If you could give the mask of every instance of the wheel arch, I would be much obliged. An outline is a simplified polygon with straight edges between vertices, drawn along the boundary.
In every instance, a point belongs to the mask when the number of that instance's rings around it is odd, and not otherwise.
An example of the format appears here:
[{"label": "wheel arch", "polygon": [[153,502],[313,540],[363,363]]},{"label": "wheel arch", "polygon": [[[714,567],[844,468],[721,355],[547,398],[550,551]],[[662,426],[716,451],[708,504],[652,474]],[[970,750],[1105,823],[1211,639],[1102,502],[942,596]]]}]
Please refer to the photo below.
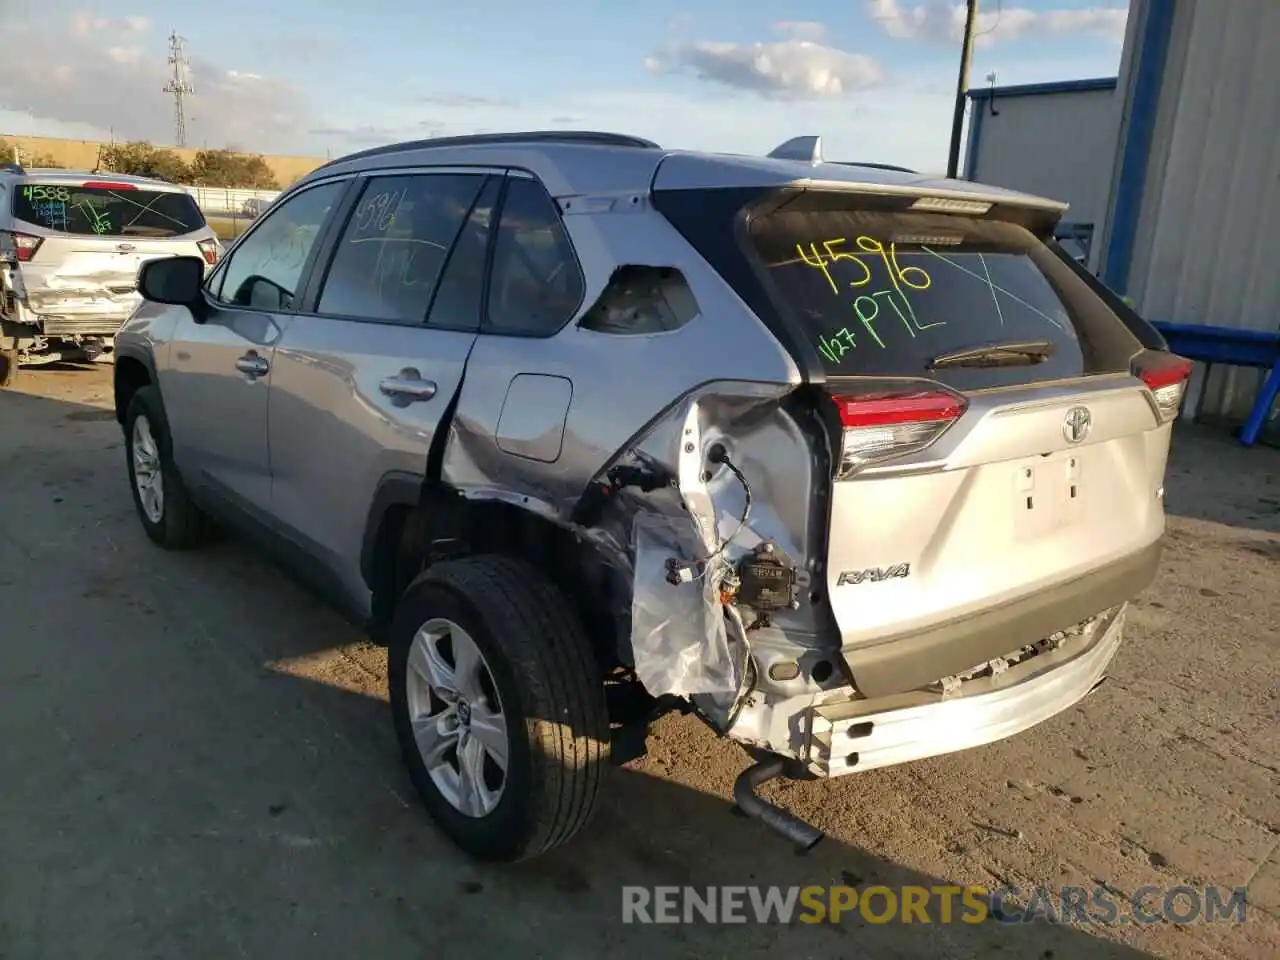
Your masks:
[{"label": "wheel arch", "polygon": [[372,596],[371,632],[376,639],[384,639],[396,602],[416,576],[433,563],[463,555],[496,554],[523,560],[548,576],[580,616],[600,664],[606,671],[619,664],[630,616],[631,580],[595,543],[567,525],[551,519],[523,504],[494,499],[470,498],[448,484],[405,473],[391,473],[380,481],[369,513],[362,545],[361,572]]},{"label": "wheel arch", "polygon": [[150,355],[138,350],[126,350],[116,354],[114,365],[113,382],[115,415],[117,422],[123,426],[129,404],[137,390],[145,386],[158,384],[154,360]]}]

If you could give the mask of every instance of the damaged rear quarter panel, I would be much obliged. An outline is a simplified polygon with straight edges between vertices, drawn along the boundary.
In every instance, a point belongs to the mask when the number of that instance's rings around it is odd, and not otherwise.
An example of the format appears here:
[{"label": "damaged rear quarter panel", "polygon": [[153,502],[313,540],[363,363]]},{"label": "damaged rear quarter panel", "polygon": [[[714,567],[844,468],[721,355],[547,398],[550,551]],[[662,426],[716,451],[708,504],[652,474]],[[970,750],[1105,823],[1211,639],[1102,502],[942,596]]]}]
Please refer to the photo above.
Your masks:
[{"label": "damaged rear quarter panel", "polygon": [[[540,338],[480,335],[473,349],[443,460],[441,479],[472,499],[511,501],[596,542],[609,563],[653,595],[626,599],[662,608],[670,585],[654,586],[654,572],[635,570],[635,516],[650,512],[664,519],[643,525],[651,532],[664,526],[679,532],[670,545],[682,552],[710,552],[718,538],[734,532],[744,502],[741,487],[726,469],[708,472],[707,452],[720,441],[747,476],[755,499],[751,522],[724,555],[732,560],[765,538],[774,541],[803,569],[823,553],[814,547],[815,523],[811,508],[815,461],[807,438],[782,401],[800,385],[801,376],[792,358],[719,276],[686,243],[664,218],[640,201],[616,204],[622,211],[565,216],[565,221],[583,269],[587,292],[576,318],[553,336]],[[583,330],[577,322],[603,292],[617,267],[625,264],[671,267],[681,271],[700,307],[696,318],[678,329],[655,334],[621,335]],[[559,457],[552,463],[505,453],[494,440],[509,384],[521,374],[543,374],[572,381],[572,396]],[[669,473],[675,484],[646,494],[628,489],[600,514],[585,522],[577,511],[586,493],[618,465],[646,465]],[[683,652],[694,660],[681,683],[668,668],[649,675],[664,676],[669,689],[650,689],[651,693],[705,694],[718,699],[733,695],[722,675],[698,675],[696,643],[724,643],[723,638],[681,635],[679,622],[655,649]],[[817,629],[811,610],[803,609],[778,618],[775,634],[811,645]],[[630,609],[618,611],[620,656],[627,662],[631,655]],[[711,617],[722,635],[724,629],[717,599]]]}]

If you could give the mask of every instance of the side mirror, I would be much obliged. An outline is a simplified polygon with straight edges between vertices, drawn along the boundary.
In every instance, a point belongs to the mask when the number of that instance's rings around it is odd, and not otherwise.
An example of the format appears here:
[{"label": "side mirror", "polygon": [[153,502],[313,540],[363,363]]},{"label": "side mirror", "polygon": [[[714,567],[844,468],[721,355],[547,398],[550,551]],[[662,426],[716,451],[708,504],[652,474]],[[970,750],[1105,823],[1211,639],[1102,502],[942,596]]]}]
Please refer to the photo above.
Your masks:
[{"label": "side mirror", "polygon": [[152,260],[144,263],[139,270],[137,288],[142,297],[151,302],[188,307],[199,322],[202,318],[204,302],[202,293],[206,264],[202,257],[190,256],[179,256]]}]

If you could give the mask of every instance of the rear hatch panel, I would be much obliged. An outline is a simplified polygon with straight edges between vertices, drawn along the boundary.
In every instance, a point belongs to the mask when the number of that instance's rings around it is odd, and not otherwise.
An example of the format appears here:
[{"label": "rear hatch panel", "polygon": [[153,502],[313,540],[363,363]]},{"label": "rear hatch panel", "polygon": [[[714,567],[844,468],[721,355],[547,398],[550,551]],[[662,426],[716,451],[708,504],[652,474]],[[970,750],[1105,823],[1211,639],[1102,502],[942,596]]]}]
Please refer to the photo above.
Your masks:
[{"label": "rear hatch panel", "polygon": [[[1133,368],[1145,345],[1066,255],[1044,242],[1059,212],[966,198],[789,188],[762,195],[736,221],[737,246],[787,338],[811,358],[810,381],[821,384],[838,410],[831,439],[838,450],[856,436],[863,445],[833,481],[825,557],[819,559],[844,658],[861,693],[873,697],[917,688],[1027,646],[1136,595],[1153,577],[1163,526],[1162,484],[1169,439],[1168,421]],[[672,220],[736,288],[732,255],[679,215]],[[924,425],[881,418],[896,396],[914,402],[944,399]],[[846,420],[845,396],[861,398]],[[762,298],[743,295],[758,314]],[[672,191],[657,206],[674,208]]]}]

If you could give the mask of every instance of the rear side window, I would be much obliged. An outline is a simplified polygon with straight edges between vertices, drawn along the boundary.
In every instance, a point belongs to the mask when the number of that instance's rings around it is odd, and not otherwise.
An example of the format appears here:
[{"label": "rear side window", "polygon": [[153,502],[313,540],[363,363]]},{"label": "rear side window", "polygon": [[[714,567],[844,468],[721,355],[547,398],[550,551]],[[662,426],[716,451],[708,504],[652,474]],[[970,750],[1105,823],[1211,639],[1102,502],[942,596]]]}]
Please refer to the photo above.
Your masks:
[{"label": "rear side window", "polygon": [[443,271],[428,317],[429,325],[451,329],[472,330],[479,329],[484,289],[485,271],[493,212],[499,196],[503,178],[494,176],[489,178],[473,206],[454,244]]},{"label": "rear side window", "polygon": [[475,174],[427,174],[370,178],[354,208],[338,244],[320,296],[317,312],[339,316],[415,324],[424,323],[431,297],[448,254],[486,178]]},{"label": "rear side window", "polygon": [[581,304],[584,294],[584,283],[581,271],[554,202],[541,185],[532,179],[510,179],[498,222],[487,308],[487,330],[494,333],[545,336],[555,333],[570,320]]},{"label": "rear side window", "polygon": [[204,227],[206,222],[193,197],[187,193],[139,189],[123,184],[109,185],[25,184],[15,189],[13,214],[16,218],[48,230],[73,235],[107,237],[165,238],[189,234]]},{"label": "rear side window", "polygon": [[[776,292],[821,356],[828,375],[923,376],[967,390],[1125,371],[1138,345],[1104,303],[1042,242],[1025,228],[1011,223],[935,214],[837,209],[785,210],[752,221],[751,238]],[[1005,353],[985,350],[993,345],[1013,348]]]}]

